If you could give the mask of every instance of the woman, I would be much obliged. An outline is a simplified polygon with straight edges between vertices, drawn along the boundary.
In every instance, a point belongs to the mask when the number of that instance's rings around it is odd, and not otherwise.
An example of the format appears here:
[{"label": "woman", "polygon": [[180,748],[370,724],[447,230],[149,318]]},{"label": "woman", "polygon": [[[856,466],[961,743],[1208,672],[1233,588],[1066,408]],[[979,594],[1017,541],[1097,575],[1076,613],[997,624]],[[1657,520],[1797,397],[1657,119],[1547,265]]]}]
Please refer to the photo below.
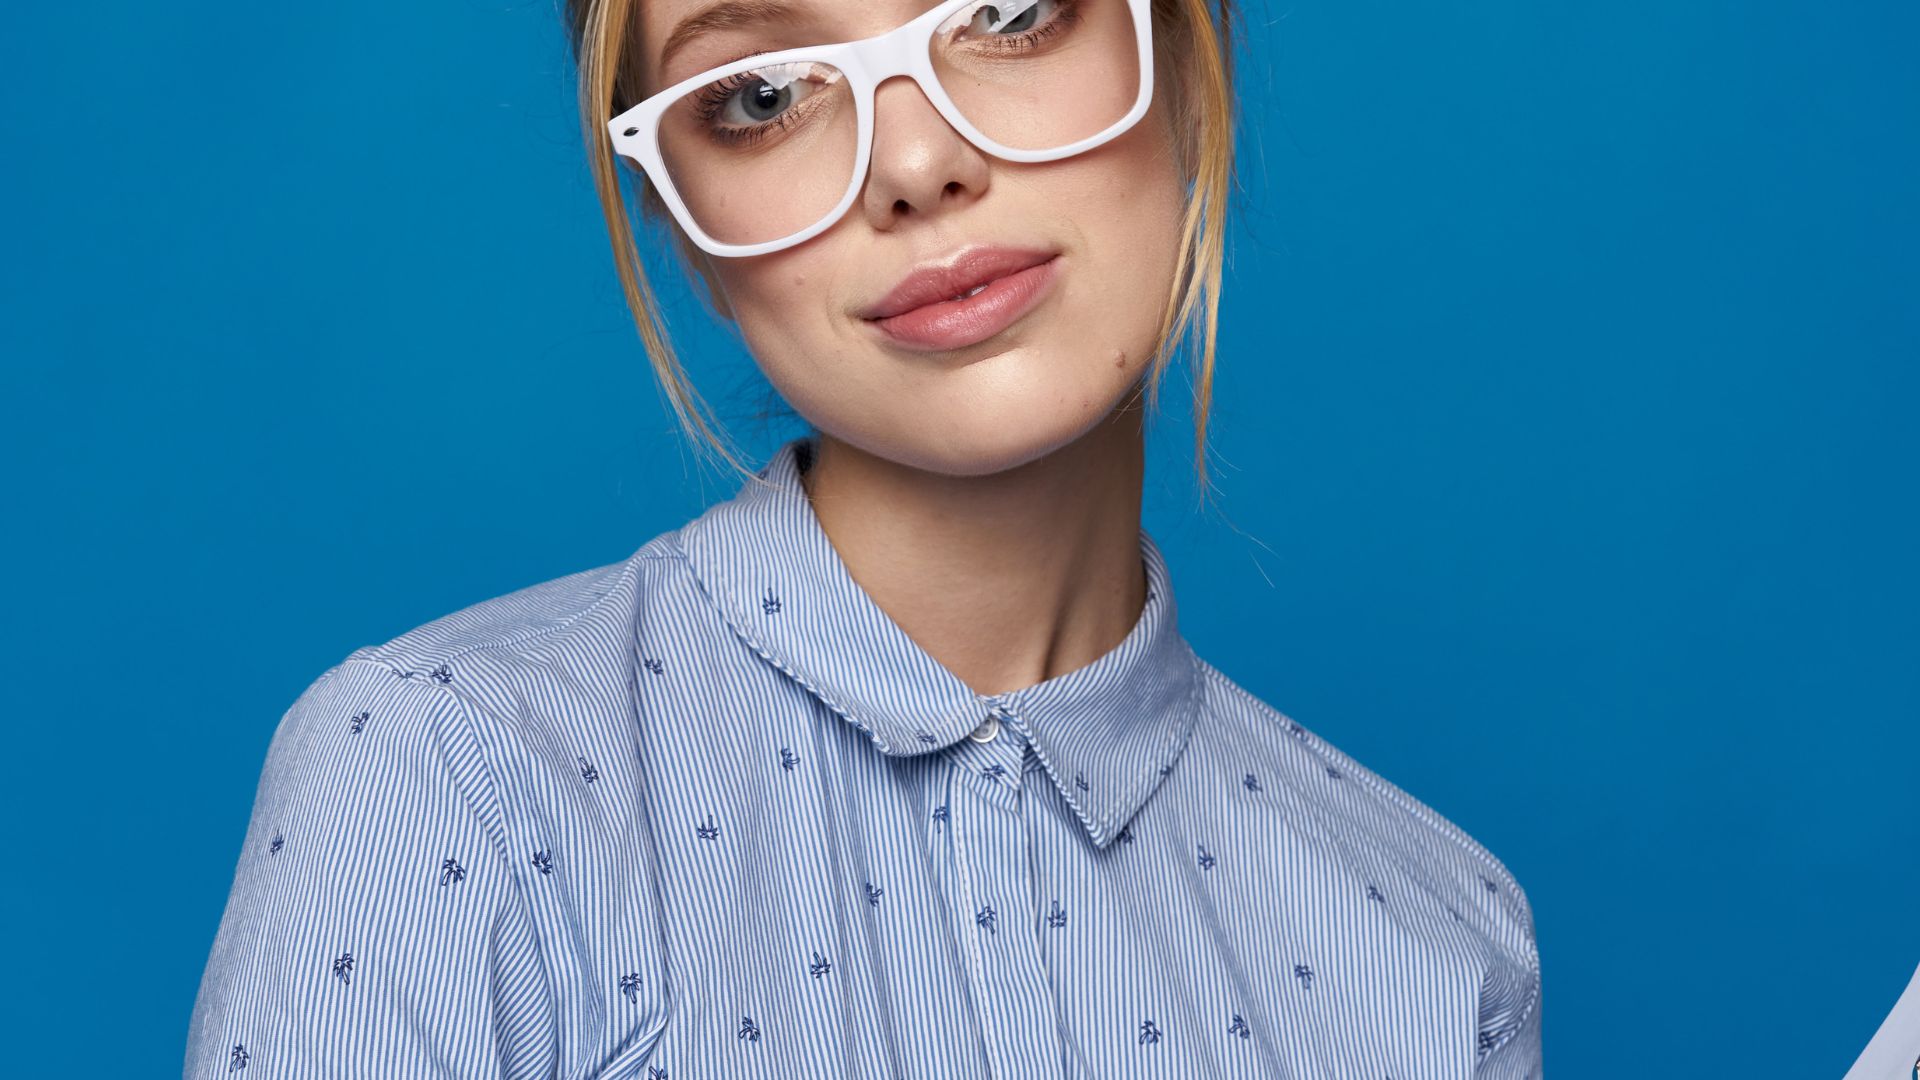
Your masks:
[{"label": "woman", "polygon": [[616,154],[777,390],[812,424],[724,501],[617,562],[495,598],[348,655],[301,694],[275,731],[230,897],[194,1011],[186,1075],[441,1077],[1540,1077],[1540,983],[1530,907],[1504,866],[1460,830],[1196,657],[1179,633],[1168,567],[1140,523],[1144,392],[1155,387],[1179,329],[1204,314],[1201,448],[1231,122],[1229,13],[1197,0],[880,0],[577,0],[569,9],[593,157],[622,273],[652,360],[690,431],[715,437],[662,334],[631,238]]}]

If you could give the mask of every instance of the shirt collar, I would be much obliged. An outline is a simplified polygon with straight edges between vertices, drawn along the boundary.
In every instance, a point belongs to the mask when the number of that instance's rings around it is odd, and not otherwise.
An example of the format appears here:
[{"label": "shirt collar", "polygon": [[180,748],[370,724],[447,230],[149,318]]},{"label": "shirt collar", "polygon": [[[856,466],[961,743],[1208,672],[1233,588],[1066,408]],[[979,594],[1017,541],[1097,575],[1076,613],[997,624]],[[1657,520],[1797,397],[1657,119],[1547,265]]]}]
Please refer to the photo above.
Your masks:
[{"label": "shirt collar", "polygon": [[1143,527],[1139,545],[1148,583],[1145,607],[1126,639],[1090,665],[1015,692],[980,696],[915,643],[853,579],[821,527],[799,479],[801,457],[813,451],[809,435],[785,443],[758,474],[770,484],[747,480],[733,498],[714,504],[679,532],[690,569],[736,632],[766,658],[869,736],[881,753],[903,757],[935,752],[968,736],[997,705],[1023,729],[1053,782],[1079,817],[1096,847],[1106,847],[1156,789],[1184,747],[1197,718],[1200,662],[1177,629],[1175,601],[1164,556]]}]

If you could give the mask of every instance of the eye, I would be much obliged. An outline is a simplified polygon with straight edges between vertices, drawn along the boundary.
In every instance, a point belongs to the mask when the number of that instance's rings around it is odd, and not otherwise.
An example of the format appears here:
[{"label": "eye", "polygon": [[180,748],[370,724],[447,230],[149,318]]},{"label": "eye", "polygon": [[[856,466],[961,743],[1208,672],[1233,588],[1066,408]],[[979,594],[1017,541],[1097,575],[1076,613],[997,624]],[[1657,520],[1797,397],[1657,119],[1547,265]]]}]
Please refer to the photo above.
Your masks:
[{"label": "eye", "polygon": [[731,122],[747,124],[763,123],[776,117],[796,100],[795,85],[805,87],[804,83],[790,83],[778,89],[763,80],[757,80],[732,97],[725,119]]},{"label": "eye", "polygon": [[1039,21],[1043,2],[1050,6],[1056,0],[1005,0],[1001,3],[983,5],[977,9],[969,26],[970,31],[986,34],[1005,32],[1018,33],[1029,29]]},{"label": "eye", "polygon": [[710,85],[691,95],[699,121],[715,134],[732,137],[784,125],[795,118],[794,107],[839,78],[839,73],[822,65],[774,65],[740,73]]},{"label": "eye", "polygon": [[727,97],[720,119],[728,123],[751,126],[766,123],[808,97],[819,87],[807,72],[764,69],[742,77],[734,91]]}]

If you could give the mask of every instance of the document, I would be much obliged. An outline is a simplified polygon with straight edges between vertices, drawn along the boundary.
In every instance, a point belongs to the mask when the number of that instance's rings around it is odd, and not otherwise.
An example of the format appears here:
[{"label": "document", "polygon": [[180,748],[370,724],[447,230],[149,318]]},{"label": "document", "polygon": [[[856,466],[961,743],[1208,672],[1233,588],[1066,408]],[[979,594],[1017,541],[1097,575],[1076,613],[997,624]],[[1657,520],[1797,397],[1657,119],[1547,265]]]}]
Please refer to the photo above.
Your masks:
[{"label": "document", "polygon": [[1914,976],[1888,1016],[1843,1080],[1920,1080],[1920,968]]}]

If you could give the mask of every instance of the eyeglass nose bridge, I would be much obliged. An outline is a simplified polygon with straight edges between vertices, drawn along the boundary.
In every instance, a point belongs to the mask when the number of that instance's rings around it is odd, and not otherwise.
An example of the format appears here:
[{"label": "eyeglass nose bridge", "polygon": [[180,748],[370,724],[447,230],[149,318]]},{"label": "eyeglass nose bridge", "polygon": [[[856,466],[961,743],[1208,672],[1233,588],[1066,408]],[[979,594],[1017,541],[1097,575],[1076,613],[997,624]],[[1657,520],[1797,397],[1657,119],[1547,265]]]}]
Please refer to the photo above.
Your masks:
[{"label": "eyeglass nose bridge", "polygon": [[[993,156],[1022,164],[1052,161],[1091,149],[1132,126],[1144,112],[1152,95],[1151,24],[1149,0],[1113,0],[1128,6],[1137,41],[1139,87],[1133,108],[1109,129],[1062,147],[1028,150],[1007,146],[987,136],[964,115],[939,81],[932,59],[932,39],[940,26],[981,0],[951,0],[881,35],[841,44],[831,62],[847,76],[859,116],[859,151],[853,187],[856,191],[866,176],[878,85],[899,75],[911,78],[939,114],[975,147]],[[852,204],[851,189],[841,211]]]},{"label": "eyeglass nose bridge", "polygon": [[919,72],[902,70],[871,78],[855,85],[852,90],[862,122],[857,127],[858,146],[853,186],[856,190],[864,184],[870,164],[874,135],[879,125],[878,94],[883,84],[902,77],[917,87],[922,98],[947,125],[955,130],[966,142],[984,152],[992,153],[992,144],[966,121],[963,115],[947,107],[938,90],[929,90],[930,75],[924,78]]},{"label": "eyeglass nose bridge", "polygon": [[986,136],[966,118],[940,83],[931,56],[932,40],[940,25],[978,0],[961,0],[941,6],[885,33],[843,45],[844,52],[833,61],[846,75],[859,118],[856,166],[852,186],[855,191],[864,183],[868,169],[879,85],[898,77],[908,77],[938,114],[966,140],[982,151],[1001,157],[1009,150]]}]

